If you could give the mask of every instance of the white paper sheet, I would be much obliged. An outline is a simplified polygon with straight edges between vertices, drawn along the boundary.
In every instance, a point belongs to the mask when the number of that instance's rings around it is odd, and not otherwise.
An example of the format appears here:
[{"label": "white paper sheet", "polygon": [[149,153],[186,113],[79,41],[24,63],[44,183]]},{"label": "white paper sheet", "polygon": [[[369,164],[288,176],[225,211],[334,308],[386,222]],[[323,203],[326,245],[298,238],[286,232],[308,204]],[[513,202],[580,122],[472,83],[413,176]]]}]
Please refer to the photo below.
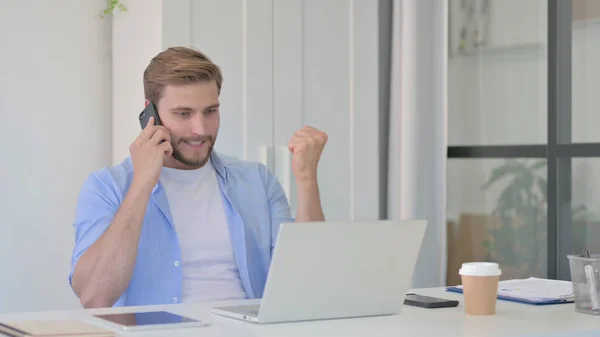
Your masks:
[{"label": "white paper sheet", "polygon": [[526,279],[522,279],[501,281],[499,285],[498,295],[534,301],[553,300],[557,300],[561,299],[566,300],[572,300],[574,296],[572,284],[570,281],[554,280],[534,278],[530,278]]},{"label": "white paper sheet", "polygon": [[[554,280],[535,278],[521,279],[499,281],[498,294],[499,296],[536,302],[540,302],[556,300],[573,300],[574,297],[572,284],[570,281]],[[457,287],[462,289],[462,285]]]}]

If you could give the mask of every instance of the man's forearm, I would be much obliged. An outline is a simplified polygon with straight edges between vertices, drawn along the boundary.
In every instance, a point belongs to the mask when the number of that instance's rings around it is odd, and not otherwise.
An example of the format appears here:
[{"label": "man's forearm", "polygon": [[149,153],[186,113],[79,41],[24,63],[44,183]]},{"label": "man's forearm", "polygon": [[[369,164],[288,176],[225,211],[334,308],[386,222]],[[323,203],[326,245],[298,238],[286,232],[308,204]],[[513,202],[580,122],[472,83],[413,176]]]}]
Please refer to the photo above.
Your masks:
[{"label": "man's forearm", "polygon": [[73,287],[85,308],[98,307],[110,307],[116,302],[126,288],[130,281],[135,263],[143,220],[152,189],[138,187],[132,185],[106,232],[87,250],[79,260],[76,266],[73,277]]},{"label": "man's forearm", "polygon": [[297,192],[297,198],[298,200],[296,222],[324,221],[325,220],[321,204],[318,184],[316,180],[296,180]]}]

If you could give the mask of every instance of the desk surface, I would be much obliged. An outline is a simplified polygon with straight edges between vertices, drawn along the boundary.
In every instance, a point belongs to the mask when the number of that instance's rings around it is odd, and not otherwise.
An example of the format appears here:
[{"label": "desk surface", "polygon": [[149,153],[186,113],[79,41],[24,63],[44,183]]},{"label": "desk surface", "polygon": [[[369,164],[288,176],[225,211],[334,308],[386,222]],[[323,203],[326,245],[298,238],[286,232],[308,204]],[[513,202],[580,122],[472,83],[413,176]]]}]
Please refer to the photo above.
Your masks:
[{"label": "desk surface", "polygon": [[[391,336],[425,336],[429,337],[436,336],[456,337],[461,336],[565,336],[585,336],[600,335],[600,331],[590,335],[589,331],[600,330],[600,317],[576,313],[573,304],[565,304],[539,307],[503,301],[498,301],[496,316],[482,317],[468,316],[464,314],[463,299],[461,294],[447,293],[442,287],[433,289],[419,289],[412,291],[419,294],[459,300],[461,304],[457,308],[427,309],[405,306],[401,315],[363,318],[261,325],[213,315],[210,310],[216,303],[180,304],[157,306],[115,308],[69,311],[2,314],[0,321],[31,319],[54,319],[87,318],[90,314],[116,312],[131,312],[147,310],[164,310],[211,322],[211,326],[202,328],[169,330],[167,335],[173,337],[234,336],[261,336],[312,337],[325,336],[329,337],[374,336],[382,337]],[[127,334],[127,336],[165,336],[165,330],[148,333]],[[236,303],[221,301],[219,305]]]}]

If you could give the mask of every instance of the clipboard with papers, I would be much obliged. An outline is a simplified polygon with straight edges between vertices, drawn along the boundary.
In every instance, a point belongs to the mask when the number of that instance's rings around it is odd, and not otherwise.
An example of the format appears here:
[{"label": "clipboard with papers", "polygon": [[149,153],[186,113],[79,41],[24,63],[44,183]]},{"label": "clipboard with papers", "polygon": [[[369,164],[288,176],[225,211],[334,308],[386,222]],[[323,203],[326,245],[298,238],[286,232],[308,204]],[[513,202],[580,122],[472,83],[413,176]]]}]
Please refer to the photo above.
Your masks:
[{"label": "clipboard with papers", "polygon": [[[574,303],[574,298],[572,282],[568,281],[554,280],[535,278],[531,277],[526,279],[519,279],[500,281],[498,288],[498,299],[508,301],[533,305],[544,305]],[[448,292],[463,293],[462,286],[446,287]]]}]

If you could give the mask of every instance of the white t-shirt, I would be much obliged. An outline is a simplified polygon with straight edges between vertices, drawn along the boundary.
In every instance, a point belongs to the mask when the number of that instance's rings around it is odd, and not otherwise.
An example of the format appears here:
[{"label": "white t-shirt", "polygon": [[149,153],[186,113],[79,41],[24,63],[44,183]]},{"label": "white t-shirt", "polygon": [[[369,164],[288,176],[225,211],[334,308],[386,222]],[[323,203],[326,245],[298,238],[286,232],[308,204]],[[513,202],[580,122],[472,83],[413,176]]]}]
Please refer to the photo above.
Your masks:
[{"label": "white t-shirt", "polygon": [[243,299],[247,297],[242,285],[237,267],[235,262],[221,194],[215,170],[210,161],[200,169],[192,170],[181,170],[163,167],[160,180],[165,190],[181,248],[182,260],[180,265],[183,269],[183,281],[182,302],[194,302],[233,299]]}]

